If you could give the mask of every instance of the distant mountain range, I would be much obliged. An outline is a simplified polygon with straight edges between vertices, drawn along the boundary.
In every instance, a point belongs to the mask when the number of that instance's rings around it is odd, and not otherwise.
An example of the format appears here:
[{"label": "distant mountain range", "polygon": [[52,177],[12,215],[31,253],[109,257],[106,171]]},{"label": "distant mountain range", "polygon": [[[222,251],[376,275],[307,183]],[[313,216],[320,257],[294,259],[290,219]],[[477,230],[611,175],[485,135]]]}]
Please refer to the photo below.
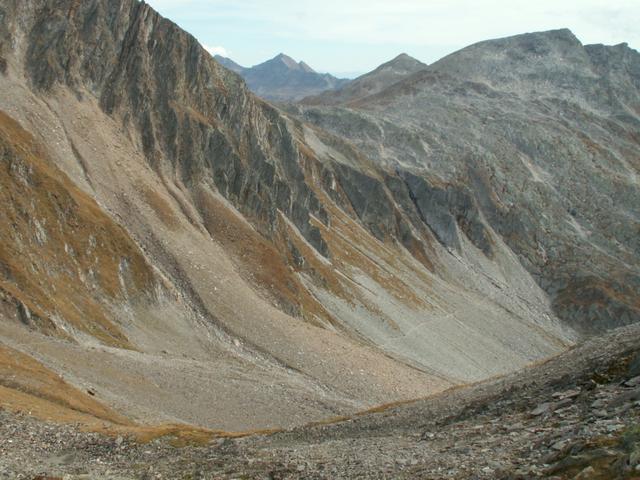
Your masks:
[{"label": "distant mountain range", "polygon": [[323,74],[317,72],[304,62],[298,62],[282,53],[272,59],[258,65],[248,68],[240,65],[228,58],[216,54],[215,59],[225,67],[241,75],[245,80],[250,90],[257,95],[265,99],[275,101],[296,101],[306,97],[316,95],[324,91],[337,89],[349,83],[348,79],[337,78],[330,74]]},{"label": "distant mountain range", "polygon": [[272,59],[250,68],[244,67],[229,58],[218,55],[214,57],[221,65],[243,77],[252,92],[267,100],[283,102],[301,102],[310,105],[344,105],[380,92],[390,86],[410,75],[425,69],[427,65],[404,53],[381,65],[374,70],[352,80],[338,78],[330,74],[320,74],[303,61],[298,62],[282,53]]}]

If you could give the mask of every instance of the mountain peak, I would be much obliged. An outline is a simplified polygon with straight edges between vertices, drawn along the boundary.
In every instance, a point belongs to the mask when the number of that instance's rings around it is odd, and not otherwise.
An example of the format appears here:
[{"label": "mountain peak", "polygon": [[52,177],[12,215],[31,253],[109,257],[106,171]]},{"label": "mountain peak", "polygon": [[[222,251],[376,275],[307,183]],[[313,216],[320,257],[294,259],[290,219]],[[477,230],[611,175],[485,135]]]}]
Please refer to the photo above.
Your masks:
[{"label": "mountain peak", "polygon": [[531,53],[537,55],[554,51],[564,50],[578,48],[582,48],[582,44],[569,28],[565,28],[552,30],[526,33],[497,39],[488,40],[474,44],[467,48],[489,47],[498,48],[507,48],[513,50],[517,49],[521,50],[525,53]]},{"label": "mountain peak", "polygon": [[281,53],[272,59],[263,64],[281,64],[285,65],[288,69],[295,70],[300,70],[301,68],[298,62],[297,62],[291,57],[283,53]]},{"label": "mountain peak", "polygon": [[280,101],[298,100],[304,97],[343,86],[348,80],[337,78],[329,74],[318,73],[303,61],[298,62],[291,57],[284,53],[280,53],[271,59],[250,68],[245,68],[228,59],[215,57],[221,64],[241,75],[245,80],[249,88],[258,95],[266,99]]},{"label": "mountain peak", "polygon": [[304,103],[311,104],[321,104],[334,105],[345,104],[378,93],[393,84],[410,75],[426,68],[427,65],[405,53],[401,53],[391,60],[381,65],[371,72],[365,74],[355,79],[336,91],[330,91],[324,92],[320,95],[304,99]]},{"label": "mountain peak", "polygon": [[562,49],[582,49],[582,44],[570,29],[566,28],[560,29],[528,33],[505,38],[508,42],[510,39],[512,43],[522,46],[527,46],[530,44],[536,44],[545,45],[555,50]]},{"label": "mountain peak", "polygon": [[412,57],[406,53],[401,53],[391,60],[391,62],[406,61],[412,61],[417,62],[418,60],[413,57]]},{"label": "mountain peak", "polygon": [[413,57],[405,53],[402,53],[397,56],[391,60],[380,66],[383,67],[392,67],[395,69],[400,69],[406,71],[414,71],[417,69],[421,69],[426,67],[427,65]]},{"label": "mountain peak", "polygon": [[391,60],[381,65],[376,69],[374,71],[364,75],[365,76],[382,72],[393,72],[399,75],[406,75],[423,69],[427,67],[427,65],[405,53],[402,53]]},{"label": "mountain peak", "polygon": [[264,63],[264,65],[282,64],[291,70],[306,72],[315,73],[315,70],[303,61],[298,62],[288,55],[284,53],[280,53],[272,59]]}]

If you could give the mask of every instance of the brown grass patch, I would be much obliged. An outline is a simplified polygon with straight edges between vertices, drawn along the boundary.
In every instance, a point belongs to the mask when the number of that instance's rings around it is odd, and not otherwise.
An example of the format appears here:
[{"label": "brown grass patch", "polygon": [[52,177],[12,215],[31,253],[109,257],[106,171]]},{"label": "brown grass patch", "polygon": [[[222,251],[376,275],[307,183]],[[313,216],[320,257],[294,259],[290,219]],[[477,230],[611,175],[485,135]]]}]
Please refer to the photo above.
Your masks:
[{"label": "brown grass patch", "polygon": [[61,377],[31,357],[11,348],[0,345],[0,407],[16,413],[26,413],[42,420],[59,423],[78,424],[84,430],[96,432],[111,436],[126,435],[141,443],[146,443],[161,438],[169,438],[172,445],[179,447],[208,444],[213,438],[237,438],[253,435],[265,435],[275,433],[280,429],[251,430],[243,432],[229,432],[177,424],[155,425],[139,425],[102,404],[93,396],[81,391],[65,382]]},{"label": "brown grass patch", "polygon": [[398,401],[382,404],[360,412],[356,413],[356,416],[363,416],[376,413],[382,413],[386,411],[397,407],[415,403],[421,399],[410,399],[408,400],[404,400]]},{"label": "brown grass patch", "polygon": [[29,356],[8,347],[0,345],[0,405],[10,410],[28,413],[42,419],[56,421],[72,423],[76,422],[94,424],[106,421],[113,424],[126,425],[132,424],[127,419],[106,407],[90,396],[69,385],[59,376]]},{"label": "brown grass patch", "polygon": [[591,154],[595,155],[596,154],[603,154],[607,151],[601,146],[590,138],[587,134],[579,134],[580,138],[587,148]]},{"label": "brown grass patch", "polygon": [[[304,263],[300,268],[289,254],[288,265],[295,265],[296,271],[308,274],[320,286],[353,305],[356,301],[353,285],[347,278],[350,271],[357,268],[374,280],[399,301],[415,308],[428,308],[428,304],[415,293],[413,288],[395,274],[394,270],[403,271],[410,270],[426,284],[431,283],[426,271],[434,268],[423,247],[416,240],[410,247],[409,252],[420,265],[414,264],[399,251],[400,247],[390,240],[388,244],[378,240],[353,218],[356,214],[351,210],[346,212],[339,208],[318,183],[317,179],[321,177],[322,164],[317,159],[312,151],[302,142],[298,142],[297,146],[304,163],[303,167],[307,183],[320,201],[328,215],[330,227],[314,218],[310,218],[310,223],[319,229],[329,249],[331,260],[330,264],[319,259],[317,253],[281,215],[279,231],[282,235],[278,240],[278,245],[291,246],[304,258]],[[359,301],[373,313],[382,315],[378,308],[368,302]],[[389,325],[394,325],[393,319],[387,318]],[[349,209],[349,203],[345,200],[346,208]],[[347,273],[346,277],[339,272]]]},{"label": "brown grass patch", "polygon": [[321,426],[330,425],[341,423],[351,420],[354,417],[350,416],[338,416],[336,417],[332,417],[322,420],[312,422],[305,425],[305,427],[310,428]]},{"label": "brown grass patch", "polygon": [[297,268],[298,271],[306,273],[323,287],[339,297],[352,303],[354,299],[353,295],[350,289],[344,285],[345,280],[338,273],[332,264],[328,264],[318,257],[319,254],[314,250],[290,224],[281,218],[281,222],[284,233],[290,242],[304,259],[304,265]]},{"label": "brown grass patch", "polygon": [[253,435],[268,435],[282,430],[270,429],[236,432],[229,432],[202,428],[189,425],[171,424],[152,426],[139,425],[102,404],[94,397],[68,384],[58,375],[31,357],[6,346],[0,345],[0,407],[16,413],[28,414],[45,421],[69,424],[78,424],[81,429],[115,437],[121,435],[127,436],[140,443],[146,443],[162,438],[168,438],[172,446],[181,447],[193,445],[205,445],[215,438],[238,438]]},{"label": "brown grass patch", "polygon": [[0,290],[16,298],[31,311],[42,312],[42,321],[47,325],[31,325],[48,333],[55,332],[64,336],[56,327],[51,317],[55,316],[110,345],[128,347],[127,339],[110,317],[109,309],[104,302],[123,301],[144,293],[153,283],[152,272],[138,248],[123,228],[113,222],[90,197],[76,187],[69,178],[48,161],[42,147],[10,117],[0,111],[0,201],[4,207],[0,211]]},{"label": "brown grass patch", "polygon": [[166,227],[173,231],[177,231],[179,228],[179,220],[174,210],[166,199],[155,190],[146,185],[140,183],[136,186],[142,194],[145,201],[151,208]]},{"label": "brown grass patch", "polygon": [[591,277],[575,280],[564,289],[560,291],[554,300],[554,307],[562,310],[571,308],[576,306],[589,307],[594,305],[600,308],[608,308],[614,302],[625,306],[635,311],[640,311],[640,297],[634,289],[626,284],[624,280],[624,273],[617,276],[621,280],[607,282],[595,277]]},{"label": "brown grass patch", "polygon": [[[404,303],[419,307],[427,307],[426,303],[415,294],[412,288],[369,255],[373,254],[388,265],[399,270],[410,270],[428,285],[431,281],[425,271],[407,261],[399,251],[399,246],[392,241],[382,242],[376,238],[357,221],[357,215],[350,205],[347,196],[337,184],[338,193],[344,200],[346,211],[339,207],[321,187],[312,179],[320,177],[321,162],[314,155],[305,159],[305,173],[308,183],[322,204],[330,219],[331,228],[313,219],[311,223],[319,228],[324,239],[328,246],[337,269],[349,265],[356,266],[381,285],[392,295]],[[428,270],[433,271],[434,267],[423,246],[414,238],[408,250],[418,262]]]},{"label": "brown grass patch", "polygon": [[359,224],[340,209],[333,202],[324,192],[320,190],[317,194],[331,219],[331,228],[313,219],[311,223],[319,228],[325,241],[330,249],[332,261],[337,269],[348,272],[349,266],[357,267],[374,280],[393,296],[401,302],[419,308],[426,308],[427,304],[415,294],[411,287],[371,256],[369,252],[388,265],[402,270],[408,267],[417,272],[414,268],[406,264],[400,264],[400,254],[396,251],[397,247],[386,245],[376,239]]},{"label": "brown grass patch", "polygon": [[[270,429],[252,430],[241,432],[231,432],[219,430],[212,430],[188,425],[170,424],[169,425],[151,426],[139,426],[132,429],[127,429],[127,433],[132,436],[140,443],[147,443],[162,438],[168,438],[172,446],[180,448],[190,446],[206,445],[214,439],[219,438],[241,438],[256,435],[268,435],[280,432],[283,429]],[[103,432],[112,435],[123,432],[117,428],[112,433],[107,430]]]},{"label": "brown grass patch", "polygon": [[208,117],[202,113],[189,106],[178,103],[174,101],[170,101],[169,104],[178,114],[183,115],[189,117],[199,123],[215,128],[217,127],[217,121],[212,117]]},{"label": "brown grass patch", "polygon": [[[283,431],[279,429],[268,429],[239,432],[230,432],[219,430],[212,430],[189,425],[171,424],[152,426],[139,425],[104,406],[90,396],[68,385],[53,373],[43,368],[43,372],[37,372],[35,377],[21,379],[28,380],[29,385],[7,387],[2,384],[4,380],[0,376],[0,407],[16,413],[27,414],[44,421],[63,424],[76,424],[81,430],[99,433],[110,437],[125,436],[139,443],[146,443],[165,438],[175,447],[180,448],[190,446],[206,445],[214,438],[240,438],[253,435],[267,435]],[[42,386],[37,384],[43,380]]]}]

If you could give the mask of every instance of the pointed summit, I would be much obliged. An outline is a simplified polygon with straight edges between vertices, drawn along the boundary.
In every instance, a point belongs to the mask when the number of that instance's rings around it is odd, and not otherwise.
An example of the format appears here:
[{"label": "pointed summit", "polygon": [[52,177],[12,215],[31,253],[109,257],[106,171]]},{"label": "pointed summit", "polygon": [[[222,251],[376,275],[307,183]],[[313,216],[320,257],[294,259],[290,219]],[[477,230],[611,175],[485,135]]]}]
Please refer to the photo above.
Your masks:
[{"label": "pointed summit", "polygon": [[250,68],[245,68],[228,59],[215,57],[221,64],[241,75],[245,80],[249,88],[256,94],[268,100],[285,101],[298,100],[310,95],[314,95],[327,90],[338,88],[345,84],[348,80],[337,78],[329,74],[320,74],[303,61],[298,62],[284,53],[280,53],[271,59]]},{"label": "pointed summit", "polygon": [[407,75],[423,69],[427,67],[427,65],[405,53],[401,53],[393,59],[381,65],[371,73],[363,75],[361,78],[368,76],[377,72],[390,71],[398,75]]},{"label": "pointed summit", "polygon": [[263,65],[272,62],[279,62],[283,64],[288,68],[294,70],[299,69],[299,64],[292,58],[284,53],[280,53],[275,57],[271,60],[264,63]]},{"label": "pointed summit", "polygon": [[332,105],[347,104],[377,93],[394,84],[412,74],[427,68],[427,65],[405,53],[402,53],[391,60],[381,65],[371,72],[357,78],[338,91],[328,91],[318,96],[305,98],[302,103],[313,104],[323,104]]},{"label": "pointed summit", "polygon": [[283,53],[281,53],[271,59],[265,62],[254,67],[255,68],[261,68],[265,67],[272,68],[282,68],[283,66],[290,70],[295,71],[307,72],[312,73],[316,72],[309,65],[302,61],[297,62],[291,57]]}]

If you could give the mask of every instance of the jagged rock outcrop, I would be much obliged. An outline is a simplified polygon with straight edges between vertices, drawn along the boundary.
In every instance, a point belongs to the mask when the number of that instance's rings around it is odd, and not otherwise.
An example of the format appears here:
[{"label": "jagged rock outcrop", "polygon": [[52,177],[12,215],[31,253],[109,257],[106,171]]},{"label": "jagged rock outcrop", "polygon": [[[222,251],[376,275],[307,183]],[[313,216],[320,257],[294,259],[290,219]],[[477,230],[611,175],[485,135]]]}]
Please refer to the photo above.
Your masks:
[{"label": "jagged rock outcrop", "polygon": [[272,59],[252,67],[242,67],[232,60],[218,55],[215,57],[217,61],[227,68],[237,73],[243,77],[251,91],[260,97],[271,101],[284,102],[296,101],[305,97],[329,90],[337,89],[349,83],[348,79],[337,78],[330,74],[322,74],[315,71],[303,61],[297,62],[287,55],[281,53]]},{"label": "jagged rock outcrop", "polygon": [[37,8],[34,17],[47,19],[33,25],[29,33],[29,45],[25,59],[27,70],[35,87],[46,92],[60,82],[71,88],[89,85],[106,113],[121,116],[125,128],[131,123],[140,133],[139,141],[147,158],[159,172],[172,169],[184,183],[194,183],[204,176],[213,178],[218,190],[245,212],[268,225],[275,221],[276,209],[281,209],[320,252],[327,253],[316,228],[308,223],[309,212],[322,220],[326,217],[314,195],[302,180],[304,175],[296,160],[296,146],[282,119],[274,109],[251,96],[236,76],[219,67],[194,39],[160,17],[147,4],[128,1],[106,3],[95,1],[72,5],[69,10],[50,7],[46,2]]}]

